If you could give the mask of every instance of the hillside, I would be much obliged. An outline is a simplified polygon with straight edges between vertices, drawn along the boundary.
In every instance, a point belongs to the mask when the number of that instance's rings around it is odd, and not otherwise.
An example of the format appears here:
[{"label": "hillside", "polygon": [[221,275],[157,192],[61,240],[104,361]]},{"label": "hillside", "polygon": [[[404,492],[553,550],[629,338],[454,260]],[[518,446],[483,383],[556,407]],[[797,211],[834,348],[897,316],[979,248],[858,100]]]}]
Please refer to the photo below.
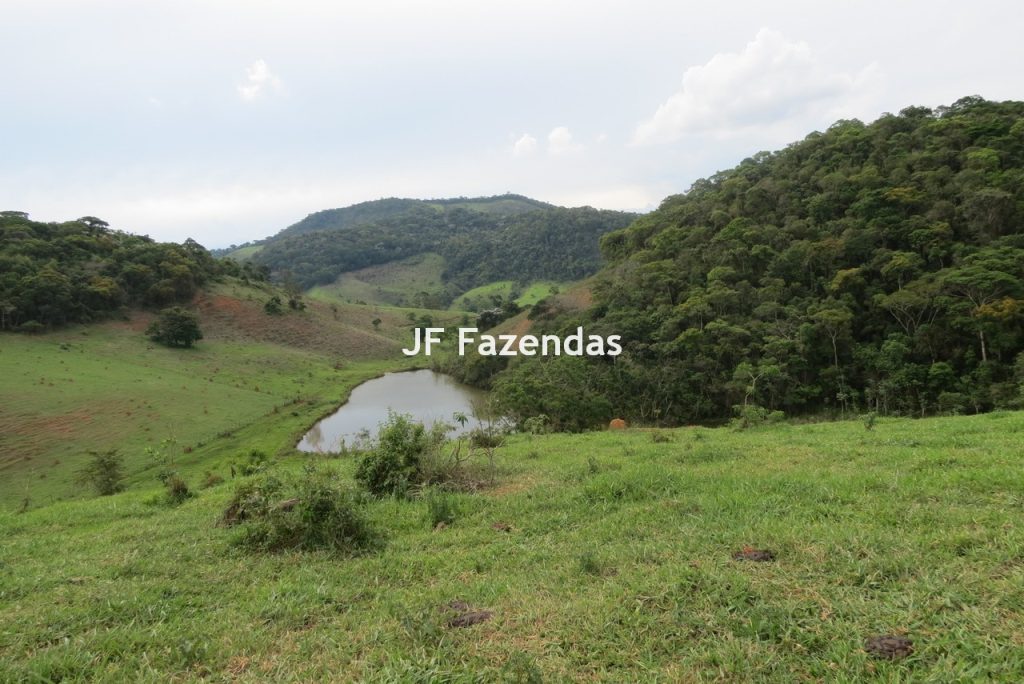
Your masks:
[{"label": "hillside", "polygon": [[316,214],[257,245],[241,248],[249,262],[265,267],[280,281],[293,281],[304,289],[332,284],[345,274],[433,253],[444,259],[442,307],[470,289],[499,280],[513,279],[523,284],[541,280],[574,281],[594,273],[602,263],[597,240],[607,232],[627,226],[637,215],[586,208],[569,209],[554,207],[516,196],[502,196],[494,198],[427,201],[387,200]]},{"label": "hillside", "polygon": [[[117,449],[124,455],[131,486],[151,484],[165,457],[190,478],[199,479],[207,469],[225,475],[228,462],[257,447],[272,455],[291,447],[316,419],[340,404],[353,386],[385,371],[409,367],[411,362],[398,351],[411,340],[406,309],[376,310],[367,307],[306,301],[306,309],[271,317],[263,309],[264,302],[279,291],[269,285],[230,281],[205,286],[192,300],[204,337],[194,350],[169,349],[152,343],[143,333],[155,314],[147,309],[126,309],[117,320],[59,328],[47,334],[25,335],[5,333],[0,344],[0,466],[0,507],[37,506],[87,493],[74,479],[90,452]],[[457,325],[458,314],[436,311],[431,314],[442,325]]]},{"label": "hillside", "polygon": [[251,265],[240,268],[232,262],[218,262],[199,244],[191,240],[181,244],[156,242],[149,238],[111,229],[106,222],[92,216],[62,223],[35,222],[22,212],[2,211],[0,216],[0,331],[18,329],[31,332],[71,323],[83,323],[106,318],[125,308],[144,306],[159,307],[189,301],[207,282],[223,277],[232,276],[263,280],[266,275]]},{"label": "hillside", "polygon": [[309,215],[300,221],[265,239],[214,251],[215,256],[246,261],[262,250],[265,245],[282,239],[319,231],[341,231],[355,226],[364,225],[386,220],[421,209],[442,211],[459,208],[479,213],[498,215],[513,215],[554,207],[549,204],[518,195],[507,194],[493,197],[435,199],[425,200],[402,198],[388,198],[358,203],[347,207],[323,210]]},{"label": "hillside", "polygon": [[494,382],[509,412],[522,418],[541,411],[565,426],[593,426],[617,415],[648,423],[674,424],[728,419],[736,410],[842,414],[871,411],[883,414],[971,413],[1021,405],[1024,394],[1024,103],[966,98],[936,110],[912,107],[873,122],[841,121],[777,152],[759,154],[674,196],[627,228],[604,236],[600,245],[609,265],[595,278],[593,307],[545,323],[550,330],[570,330],[580,323],[596,334],[622,334],[627,350],[617,360],[535,359],[515,364]]},{"label": "hillside", "polygon": [[549,204],[518,195],[507,194],[490,197],[425,200],[390,198],[359,203],[348,207],[319,211],[284,229],[267,241],[272,241],[311,232],[342,230],[358,225],[390,219],[415,209],[426,208],[441,211],[459,208],[480,213],[499,215],[514,215],[554,207]]},{"label": "hillside", "polygon": [[[1024,611],[1019,451],[1024,413],[920,420],[882,419],[870,432],[858,421],[742,431],[689,429],[516,437],[498,453],[499,484],[478,494],[452,495],[458,514],[448,526],[435,529],[425,499],[373,501],[366,510],[383,541],[379,549],[350,556],[321,552],[250,553],[234,544],[238,532],[215,525],[239,482],[215,485],[175,508],[160,504],[156,488],[20,513],[0,512],[0,609],[5,617],[0,649],[0,681],[20,681],[513,681],[1021,681]],[[892,633],[911,639],[914,653],[902,660],[873,659],[864,651],[867,638]],[[489,619],[470,627],[449,626],[455,601],[491,612]],[[310,457],[284,457],[273,471],[279,478],[300,473]],[[774,552],[770,562],[732,559],[747,546]],[[345,458],[317,463],[348,478],[356,464]]]}]

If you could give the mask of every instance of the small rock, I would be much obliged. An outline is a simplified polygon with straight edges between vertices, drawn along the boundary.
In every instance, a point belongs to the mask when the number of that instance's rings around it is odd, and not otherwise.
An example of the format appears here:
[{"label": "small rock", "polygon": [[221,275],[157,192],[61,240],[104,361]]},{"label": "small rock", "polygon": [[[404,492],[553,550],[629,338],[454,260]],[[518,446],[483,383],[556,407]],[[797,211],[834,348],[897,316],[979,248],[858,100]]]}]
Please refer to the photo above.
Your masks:
[{"label": "small rock", "polygon": [[913,653],[913,643],[909,638],[897,635],[882,635],[868,638],[865,643],[865,650],[873,657],[877,659],[898,660],[902,659]]}]

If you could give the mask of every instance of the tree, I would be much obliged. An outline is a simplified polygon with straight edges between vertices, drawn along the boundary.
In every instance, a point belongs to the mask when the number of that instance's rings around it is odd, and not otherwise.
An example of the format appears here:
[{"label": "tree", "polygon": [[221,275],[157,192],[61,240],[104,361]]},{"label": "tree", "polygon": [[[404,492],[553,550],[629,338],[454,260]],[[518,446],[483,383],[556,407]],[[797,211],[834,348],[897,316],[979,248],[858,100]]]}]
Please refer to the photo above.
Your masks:
[{"label": "tree", "polygon": [[78,474],[78,481],[83,484],[88,484],[94,487],[99,495],[106,496],[120,492],[124,490],[123,482],[124,478],[123,458],[115,448],[105,452],[89,451],[90,459]]},{"label": "tree", "polygon": [[147,329],[146,334],[153,340],[167,346],[188,348],[203,337],[199,327],[196,315],[180,307],[173,307],[162,310],[159,316]]}]

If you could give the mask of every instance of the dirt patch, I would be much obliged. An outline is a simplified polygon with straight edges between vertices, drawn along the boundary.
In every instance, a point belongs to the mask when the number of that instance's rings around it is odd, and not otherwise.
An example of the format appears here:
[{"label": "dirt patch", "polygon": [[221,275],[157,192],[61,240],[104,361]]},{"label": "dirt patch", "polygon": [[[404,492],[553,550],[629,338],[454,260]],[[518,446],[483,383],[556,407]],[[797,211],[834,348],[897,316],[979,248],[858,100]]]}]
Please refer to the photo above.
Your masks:
[{"label": "dirt patch", "polygon": [[865,650],[868,654],[877,659],[898,660],[905,658],[913,653],[913,642],[907,637],[896,635],[881,635],[868,638],[865,643]]},{"label": "dirt patch", "polygon": [[732,555],[733,559],[739,561],[768,562],[774,561],[776,557],[775,552],[769,549],[756,549],[750,546],[746,546]]},{"label": "dirt patch", "polygon": [[446,623],[448,627],[455,628],[460,628],[469,627],[490,620],[493,616],[492,611],[475,609],[469,604],[463,601],[455,600],[441,608],[450,616]]},{"label": "dirt patch", "polygon": [[495,522],[491,527],[495,530],[501,532],[510,533],[513,529],[512,525],[504,522]]}]

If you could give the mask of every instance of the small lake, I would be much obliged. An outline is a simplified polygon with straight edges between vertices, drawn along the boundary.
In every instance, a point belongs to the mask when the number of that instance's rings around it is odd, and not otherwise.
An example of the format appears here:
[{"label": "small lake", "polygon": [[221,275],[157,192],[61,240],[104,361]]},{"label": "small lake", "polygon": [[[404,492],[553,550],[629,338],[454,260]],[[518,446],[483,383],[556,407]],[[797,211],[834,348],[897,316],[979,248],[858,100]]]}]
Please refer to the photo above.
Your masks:
[{"label": "small lake", "polygon": [[[348,400],[334,413],[318,422],[297,445],[297,450],[305,452],[334,452],[339,450],[342,439],[347,446],[356,441],[362,431],[367,430],[375,438],[378,426],[387,419],[389,409],[397,413],[407,414],[429,426],[439,421],[455,424],[457,434],[471,430],[479,425],[473,417],[473,403],[485,399],[486,392],[458,383],[450,377],[430,370],[418,370],[388,374],[361,384],[352,390]],[[452,419],[455,412],[463,412],[469,419],[463,428]]]}]

